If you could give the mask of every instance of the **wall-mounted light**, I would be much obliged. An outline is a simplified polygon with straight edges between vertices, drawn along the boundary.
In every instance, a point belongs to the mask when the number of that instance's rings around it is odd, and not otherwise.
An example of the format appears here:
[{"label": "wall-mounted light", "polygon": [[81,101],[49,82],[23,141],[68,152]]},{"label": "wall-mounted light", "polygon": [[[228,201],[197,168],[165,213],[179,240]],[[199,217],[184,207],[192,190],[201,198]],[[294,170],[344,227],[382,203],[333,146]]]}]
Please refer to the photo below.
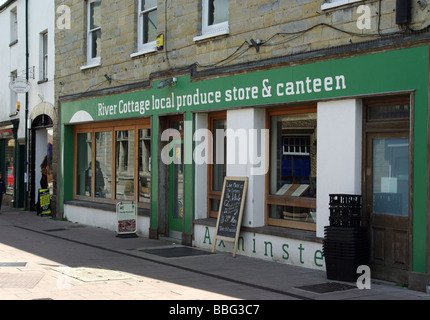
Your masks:
[{"label": "wall-mounted light", "polygon": [[175,86],[177,82],[177,78],[173,77],[175,78],[170,78],[162,81],[158,84],[157,88],[160,89],[161,89],[169,85],[174,86]]}]

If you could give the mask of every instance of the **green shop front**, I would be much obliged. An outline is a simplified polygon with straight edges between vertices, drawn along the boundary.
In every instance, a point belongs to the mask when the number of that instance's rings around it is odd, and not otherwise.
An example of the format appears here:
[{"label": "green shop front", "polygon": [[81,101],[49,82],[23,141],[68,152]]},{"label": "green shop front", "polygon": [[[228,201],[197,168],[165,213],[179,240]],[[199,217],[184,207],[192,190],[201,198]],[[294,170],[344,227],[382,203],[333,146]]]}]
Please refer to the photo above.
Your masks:
[{"label": "green shop front", "polygon": [[[68,220],[116,230],[115,204],[121,201],[134,201],[138,207],[137,229],[140,236],[152,238],[168,238],[183,244],[210,249],[213,242],[224,177],[247,177],[249,182],[237,254],[324,270],[325,265],[322,247],[325,226],[329,225],[329,194],[356,194],[362,196],[362,225],[367,227],[370,246],[369,263],[373,277],[396,281],[424,291],[430,268],[428,225],[428,74],[429,48],[424,46],[294,65],[284,65],[270,69],[238,74],[233,73],[202,77],[179,76],[155,81],[148,87],[109,94],[105,91],[60,97],[62,160],[59,183],[60,210]],[[216,251],[232,252],[232,244],[219,241]]]}]

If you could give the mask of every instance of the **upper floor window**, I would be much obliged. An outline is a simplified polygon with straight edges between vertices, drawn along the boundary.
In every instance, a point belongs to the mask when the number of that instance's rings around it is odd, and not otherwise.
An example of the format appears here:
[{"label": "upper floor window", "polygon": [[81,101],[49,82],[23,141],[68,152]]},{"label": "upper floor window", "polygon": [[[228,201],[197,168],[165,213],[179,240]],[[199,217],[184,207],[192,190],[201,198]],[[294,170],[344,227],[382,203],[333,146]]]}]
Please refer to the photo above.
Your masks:
[{"label": "upper floor window", "polygon": [[228,33],[229,31],[228,21],[229,17],[229,0],[202,0],[202,36],[210,35],[208,36],[214,36]]},{"label": "upper floor window", "polygon": [[138,51],[152,51],[156,50],[157,24],[157,0],[139,0],[139,18],[138,41]]},{"label": "upper floor window", "polygon": [[87,24],[87,64],[100,64],[101,40],[101,0],[89,0],[88,2],[87,13],[88,17]]},{"label": "upper floor window", "polygon": [[43,81],[48,79],[48,32],[44,32],[40,34],[40,72],[39,81]]},{"label": "upper floor window", "polygon": [[17,8],[13,8],[10,12],[10,41],[11,45],[17,42],[18,40],[18,23],[17,12]]}]

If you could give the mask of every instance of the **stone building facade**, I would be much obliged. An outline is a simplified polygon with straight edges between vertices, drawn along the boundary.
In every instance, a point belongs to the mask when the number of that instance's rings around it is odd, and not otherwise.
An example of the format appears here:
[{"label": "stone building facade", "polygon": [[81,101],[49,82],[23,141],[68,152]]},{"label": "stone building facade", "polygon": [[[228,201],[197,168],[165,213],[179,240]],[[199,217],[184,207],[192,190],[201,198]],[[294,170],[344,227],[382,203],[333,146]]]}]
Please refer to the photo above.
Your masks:
[{"label": "stone building facade", "polygon": [[[428,193],[428,75],[429,7],[424,3],[388,0],[374,1],[244,1],[240,0],[164,1],[70,1],[56,1],[56,6],[67,5],[71,25],[56,30],[56,101],[61,121],[56,129],[58,174],[57,209],[69,219],[115,229],[115,206],[119,201],[132,200],[138,205],[138,234],[152,238],[170,238],[187,245],[210,247],[214,238],[224,176],[246,177],[249,181],[238,252],[245,255],[315,268],[326,268],[322,247],[324,228],[330,224],[329,194],[357,194],[363,197],[363,224],[369,231],[370,250],[369,261],[377,277],[409,283],[410,287],[422,289],[430,274]],[[214,162],[196,160],[196,150],[209,156],[225,155],[224,161]],[[262,134],[256,140],[249,134],[237,144],[241,132]],[[393,210],[393,199],[400,199],[402,211]],[[200,129],[210,133],[213,140],[200,138]],[[230,251],[229,243],[221,242],[216,249]],[[125,168],[131,174],[128,184],[123,184]],[[224,138],[218,139],[218,129],[224,130]],[[98,179],[102,174],[103,186],[100,192]],[[243,154],[250,156],[246,161],[239,160]],[[100,164],[104,173],[97,173]],[[236,135],[226,134],[229,129]]]}]

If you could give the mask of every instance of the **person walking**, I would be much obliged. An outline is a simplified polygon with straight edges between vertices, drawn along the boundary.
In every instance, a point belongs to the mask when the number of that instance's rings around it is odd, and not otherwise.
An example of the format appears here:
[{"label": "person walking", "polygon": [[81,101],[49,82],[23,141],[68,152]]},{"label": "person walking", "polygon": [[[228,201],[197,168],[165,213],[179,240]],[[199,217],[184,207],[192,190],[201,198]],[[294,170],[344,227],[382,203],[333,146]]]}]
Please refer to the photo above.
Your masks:
[{"label": "person walking", "polygon": [[4,194],[6,193],[6,184],[3,179],[2,177],[2,173],[0,171],[0,212],[1,210],[3,195]]}]

